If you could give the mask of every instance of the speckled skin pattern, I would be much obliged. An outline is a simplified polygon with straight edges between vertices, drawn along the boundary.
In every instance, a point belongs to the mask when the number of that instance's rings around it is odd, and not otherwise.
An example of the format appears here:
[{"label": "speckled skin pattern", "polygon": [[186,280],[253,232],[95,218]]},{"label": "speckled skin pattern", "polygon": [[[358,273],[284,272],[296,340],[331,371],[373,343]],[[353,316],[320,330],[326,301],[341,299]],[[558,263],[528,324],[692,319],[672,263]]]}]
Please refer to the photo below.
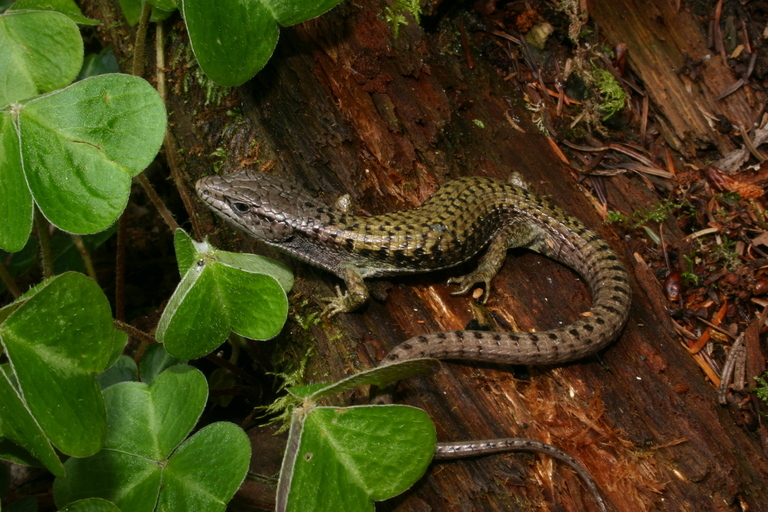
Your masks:
[{"label": "speckled skin pattern", "polygon": [[409,339],[396,347],[385,357],[382,364],[422,357],[484,361],[497,363],[535,365],[555,364],[580,359],[601,349],[616,338],[627,320],[631,299],[628,275],[618,256],[604,240],[567,213],[521,186],[485,177],[464,177],[446,183],[418,208],[369,217],[353,215],[342,200],[333,206],[324,205],[301,188],[278,177],[247,170],[230,175],[203,177],[196,185],[198,194],[217,214],[254,237],[341,277],[347,286],[347,293],[333,299],[326,311],[330,314],[355,310],[369,298],[363,278],[431,271],[454,266],[466,261],[487,248],[475,271],[466,276],[451,279],[464,293],[477,283],[484,283],[487,297],[492,279],[501,266],[509,248],[522,247],[538,252],[576,270],[588,282],[593,298],[591,310],[575,322],[560,328],[534,333],[509,333],[474,331],[447,331],[431,333]]},{"label": "speckled skin pattern", "polygon": [[595,498],[601,510],[605,511],[606,507],[595,482],[580,463],[568,454],[553,446],[542,442],[524,438],[505,438],[499,439],[455,442],[442,442],[437,444],[434,458],[438,460],[458,459],[470,456],[474,457],[484,455],[514,451],[532,451],[546,454],[567,464],[582,478],[589,490]]}]

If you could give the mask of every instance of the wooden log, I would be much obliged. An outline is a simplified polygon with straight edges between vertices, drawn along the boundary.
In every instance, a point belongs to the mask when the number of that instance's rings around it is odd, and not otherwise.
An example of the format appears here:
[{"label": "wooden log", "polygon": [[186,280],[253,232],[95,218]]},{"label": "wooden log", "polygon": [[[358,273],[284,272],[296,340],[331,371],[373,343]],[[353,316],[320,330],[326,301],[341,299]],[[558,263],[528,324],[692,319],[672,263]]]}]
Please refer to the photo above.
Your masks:
[{"label": "wooden log", "polygon": [[[260,166],[297,180],[328,201],[349,192],[362,212],[375,213],[417,206],[442,183],[461,174],[506,178],[512,170],[520,172],[537,190],[602,234],[623,258],[633,275],[634,300],[631,317],[622,337],[596,358],[557,367],[531,368],[523,375],[500,365],[447,363],[438,375],[402,382],[397,398],[428,411],[437,425],[439,439],[448,441],[522,435],[554,444],[581,460],[615,510],[731,510],[738,500],[758,511],[768,502],[767,465],[753,436],[737,427],[727,410],[717,407],[714,393],[673,332],[659,285],[652,273],[625,248],[625,241],[604,224],[570,169],[563,165],[531,123],[513,81],[505,82],[475,48],[462,48],[458,18],[447,17],[429,33],[411,21],[397,40],[379,15],[380,4],[364,0],[343,4],[318,19],[281,31],[281,41],[271,62],[254,80],[224,96],[219,103],[209,104],[184,50],[187,44],[179,19],[172,26],[168,54],[178,56],[169,64],[173,85],[169,100],[171,132],[184,152],[183,166],[190,186],[213,167],[211,153],[228,154],[223,171]],[[375,365],[389,349],[410,336],[440,329],[461,329],[474,317],[469,297],[452,297],[444,280],[466,269],[459,269],[377,283],[380,298],[361,310],[309,327],[309,338],[317,344],[309,375],[312,382],[335,380]],[[414,488],[376,509],[397,511],[594,510],[592,498],[570,470],[544,457],[518,454],[436,464]],[[576,319],[590,304],[587,288],[573,272],[535,254],[514,250],[496,279],[488,308],[503,328],[516,323],[524,330],[549,328]],[[201,204],[198,214],[219,246],[257,250],[285,260],[295,268],[298,278],[293,304],[299,314],[320,310],[312,298],[332,294],[337,278],[278,255],[221,226]],[[610,207],[627,212],[650,205],[655,199],[636,177],[625,175],[606,179]],[[98,32],[124,58],[130,54],[121,25],[103,11],[104,2],[88,0],[86,14],[107,21]],[[308,333],[291,320],[279,342],[306,347]],[[702,121],[693,118],[681,127],[670,121],[669,132],[685,140],[689,131],[702,132]],[[264,500],[247,494],[246,486],[231,508],[254,511]],[[508,115],[527,131],[521,134],[507,120]],[[465,52],[473,54],[474,67],[469,67]],[[227,114],[240,108],[245,117]],[[709,140],[725,145],[714,133]]]}]

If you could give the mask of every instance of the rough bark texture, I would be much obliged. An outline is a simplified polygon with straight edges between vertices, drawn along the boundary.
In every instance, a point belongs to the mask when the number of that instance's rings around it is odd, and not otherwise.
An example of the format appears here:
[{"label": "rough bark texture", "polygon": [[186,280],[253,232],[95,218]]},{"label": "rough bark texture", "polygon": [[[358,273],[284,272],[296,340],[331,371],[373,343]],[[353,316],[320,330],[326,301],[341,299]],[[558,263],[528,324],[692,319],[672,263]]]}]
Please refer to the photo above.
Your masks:
[{"label": "rough bark texture", "polygon": [[[632,241],[619,238],[601,219],[571,170],[560,162],[547,141],[532,126],[515,81],[505,82],[473,46],[474,68],[467,65],[457,17],[447,16],[427,32],[412,21],[395,40],[390,27],[379,17],[380,3],[363,0],[344,3],[323,17],[282,31],[277,51],[266,68],[246,85],[230,91],[219,103],[206,105],[178,17],[169,22],[170,131],[183,152],[183,169],[189,186],[219,163],[224,171],[261,166],[294,178],[329,201],[349,192],[362,212],[376,213],[416,206],[446,180],[463,174],[505,177],[517,170],[539,191],[598,231],[616,248],[635,277],[632,315],[622,336],[600,357],[558,367],[532,368],[521,379],[513,368],[480,364],[445,364],[439,375],[402,382],[398,400],[426,409],[437,425],[439,440],[454,440],[522,436],[546,441],[567,451],[583,463],[615,510],[737,510],[739,500],[760,511],[768,501],[768,465],[755,438],[737,426],[727,410],[716,406],[714,392],[677,339],[664,310],[660,286],[651,272],[631,255]],[[410,336],[441,329],[463,329],[473,316],[469,297],[452,297],[444,281],[461,269],[374,284],[387,295],[356,314],[346,314],[310,327],[309,335],[290,321],[281,342],[306,346],[308,336],[316,347],[309,374],[314,381],[337,379],[376,365],[389,349]],[[438,464],[410,491],[376,508],[396,511],[595,510],[594,502],[572,471],[544,457],[516,454]],[[516,323],[522,330],[543,329],[573,320],[590,305],[589,293],[574,273],[535,254],[514,251],[496,279],[488,308],[503,329]],[[681,140],[691,138],[726,147],[695,112],[681,80],[666,82],[665,96],[653,96],[652,80],[670,80],[641,71],[656,107],[662,110],[671,103],[691,114],[669,113],[666,132],[672,145],[692,152]],[[302,316],[319,309],[312,297],[332,295],[337,278],[293,262],[299,281],[292,302]],[[629,212],[654,202],[651,192],[632,174],[605,179],[611,208]],[[130,55],[123,30],[103,2],[88,0],[85,13],[105,21],[99,35],[123,57]],[[651,34],[622,33],[616,40],[630,43],[631,64],[654,69],[643,60],[642,38],[671,39],[670,23],[659,23],[660,11]],[[276,255],[226,228],[213,238],[217,244]],[[264,500],[249,494],[246,486],[232,504],[233,509],[252,510]],[[603,1],[591,8],[607,29],[615,15]],[[221,227],[200,203],[198,213],[211,234]],[[649,18],[633,19],[632,29],[640,31]],[[514,130],[506,115],[525,128],[526,134]],[[221,147],[227,160],[211,156]]]},{"label": "rough bark texture", "polygon": [[[726,136],[715,129],[717,115],[724,115],[736,124],[750,129],[752,125],[752,106],[756,100],[750,89],[745,87],[721,100],[716,98],[728,89],[736,80],[718,52],[707,48],[707,37],[701,31],[688,9],[677,10],[674,2],[658,0],[589,1],[590,14],[612,42],[627,44],[629,61],[642,80],[656,110],[658,127],[671,147],[692,158],[698,150],[715,148],[724,154],[734,149],[733,142]],[[712,57],[686,70],[686,54],[692,61]]]}]

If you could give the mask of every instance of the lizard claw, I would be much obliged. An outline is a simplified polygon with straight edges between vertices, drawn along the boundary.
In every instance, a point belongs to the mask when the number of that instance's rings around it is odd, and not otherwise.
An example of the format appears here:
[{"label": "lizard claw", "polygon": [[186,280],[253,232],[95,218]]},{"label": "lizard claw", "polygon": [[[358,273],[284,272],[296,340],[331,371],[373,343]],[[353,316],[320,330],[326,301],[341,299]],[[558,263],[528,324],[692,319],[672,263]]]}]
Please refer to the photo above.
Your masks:
[{"label": "lizard claw", "polygon": [[332,317],[339,313],[345,312],[347,311],[345,303],[348,294],[341,291],[341,289],[338,285],[335,287],[336,293],[336,297],[322,297],[318,299],[326,304],[321,314],[322,317],[327,319]]},{"label": "lizard claw", "polygon": [[326,303],[321,316],[325,318],[330,318],[339,313],[347,313],[358,309],[368,300],[367,290],[363,289],[357,292],[348,290],[343,293],[338,285],[335,287],[337,296],[333,297],[320,298],[319,300]]},{"label": "lizard claw", "polygon": [[460,295],[464,294],[477,284],[485,284],[485,291],[483,296],[482,303],[486,302],[490,293],[492,276],[490,277],[484,276],[477,269],[469,274],[457,277],[452,277],[447,280],[448,284],[454,284],[459,286],[459,289],[451,293],[451,295]]}]

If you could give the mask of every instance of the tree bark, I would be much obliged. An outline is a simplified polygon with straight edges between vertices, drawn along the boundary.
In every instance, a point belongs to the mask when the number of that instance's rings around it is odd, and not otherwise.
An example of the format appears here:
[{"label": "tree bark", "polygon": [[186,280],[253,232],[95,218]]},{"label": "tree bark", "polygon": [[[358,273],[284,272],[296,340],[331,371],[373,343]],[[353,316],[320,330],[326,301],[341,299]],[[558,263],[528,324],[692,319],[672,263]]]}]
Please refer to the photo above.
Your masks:
[{"label": "tree bark", "polygon": [[[735,510],[739,500],[760,511],[768,501],[768,466],[756,439],[736,425],[728,410],[716,406],[715,392],[679,342],[666,312],[660,285],[649,269],[632,255],[632,240],[622,238],[602,221],[595,204],[571,167],[564,165],[534,125],[522,99],[524,88],[517,80],[503,80],[485,57],[493,41],[482,35],[466,38],[470,20],[455,10],[424,21],[427,31],[411,19],[395,40],[377,1],[346,2],[319,18],[281,31],[281,41],[268,66],[246,85],[231,90],[217,103],[208,104],[179,18],[173,17],[169,24],[170,131],[182,152],[181,162],[189,188],[218,163],[223,172],[256,167],[293,178],[330,203],[342,193],[350,193],[360,212],[373,214],[417,206],[447,180],[464,174],[507,178],[512,171],[521,173],[532,187],[603,235],[620,255],[633,275],[634,299],[630,321],[620,338],[598,357],[556,367],[517,369],[497,365],[446,363],[439,374],[401,383],[397,399],[426,410],[437,424],[439,441],[521,436],[549,442],[578,458],[596,481],[612,510]],[[315,351],[308,375],[312,382],[333,381],[376,365],[391,347],[412,336],[436,330],[463,329],[474,316],[470,297],[452,297],[446,279],[467,269],[455,269],[372,284],[379,297],[358,313],[341,315],[308,328]],[[595,503],[572,471],[540,455],[514,454],[434,464],[426,476],[405,494],[376,506],[383,511],[595,510]],[[545,329],[575,320],[591,304],[587,288],[573,272],[534,253],[514,250],[495,280],[488,310],[502,328]],[[217,246],[250,249],[290,262],[298,276],[292,311],[303,316],[320,308],[314,297],[332,295],[339,279],[275,253],[220,225],[200,202],[196,213]],[[611,209],[630,212],[656,202],[651,191],[634,174],[603,178]],[[86,13],[103,21],[99,34],[123,59],[131,53],[119,15],[104,2],[85,0]],[[666,134],[671,145],[687,151],[679,140],[702,128],[698,117],[686,128],[670,121]],[[307,348],[307,333],[291,319],[279,342]],[[254,511],[258,501],[242,491],[231,507]],[[606,2],[600,2],[601,21],[608,18]],[[651,96],[656,107],[667,99]],[[712,133],[712,143],[728,145]]]}]

